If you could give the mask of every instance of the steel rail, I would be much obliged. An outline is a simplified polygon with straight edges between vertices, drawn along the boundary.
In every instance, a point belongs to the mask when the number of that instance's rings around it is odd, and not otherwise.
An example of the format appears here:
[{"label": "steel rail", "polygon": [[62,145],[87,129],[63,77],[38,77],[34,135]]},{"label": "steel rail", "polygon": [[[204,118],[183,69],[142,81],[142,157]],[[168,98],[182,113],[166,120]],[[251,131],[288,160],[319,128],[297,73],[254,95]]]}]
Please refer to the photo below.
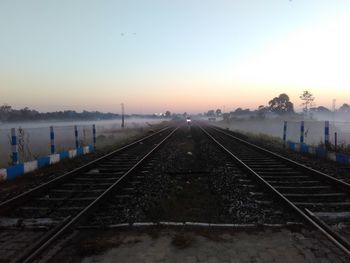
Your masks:
[{"label": "steel rail", "polygon": [[53,187],[63,180],[71,176],[89,169],[104,160],[110,157],[128,149],[139,143],[144,141],[161,133],[169,129],[171,127],[166,127],[152,134],[142,138],[120,148],[109,153],[90,162],[84,165],[74,169],[45,183],[39,185],[27,191],[1,203],[0,204],[0,214],[4,212],[8,209],[12,209],[16,205],[35,195],[39,194],[40,192],[44,191]]},{"label": "steel rail", "polygon": [[[206,135],[217,144],[220,148],[234,159],[236,163],[237,163],[248,172],[248,174],[258,181],[262,185],[267,189],[275,196],[298,214],[302,218],[308,223],[313,226],[326,236],[326,237],[338,247],[345,253],[350,257],[350,245],[348,241],[343,239],[343,238],[329,228],[326,228],[310,216],[311,214],[308,215],[289,200],[281,193],[277,190],[269,183],[253,170],[216,139],[203,128],[199,126]],[[219,130],[216,130],[219,132],[224,133]],[[240,142],[244,140],[239,139]],[[253,144],[248,143],[249,146]]]},{"label": "steel rail", "polygon": [[348,193],[350,193],[350,184],[319,171],[305,165],[292,160],[273,152],[261,147],[246,141],[231,134],[230,134],[223,130],[215,127],[211,127],[211,128],[220,132],[238,141],[255,149],[259,151],[275,157],[300,169],[302,169],[312,175],[315,176],[319,177],[321,179],[328,181],[339,188],[340,188]]},{"label": "steel rail", "polygon": [[59,229],[54,233],[50,232],[44,237],[42,242],[36,247],[31,250],[29,254],[24,256],[20,258],[20,262],[27,263],[32,262],[47,248],[54,242],[62,235],[72,228],[79,222],[85,219],[87,215],[93,211],[99,203],[100,204],[110,194],[114,191],[116,187],[124,181],[127,176],[141,165],[153,153],[171,137],[178,128],[176,128],[169,134],[160,142],[154,147],[141,159],[132,167],[127,171],[115,182],[107,189],[79,213],[66,223]]}]

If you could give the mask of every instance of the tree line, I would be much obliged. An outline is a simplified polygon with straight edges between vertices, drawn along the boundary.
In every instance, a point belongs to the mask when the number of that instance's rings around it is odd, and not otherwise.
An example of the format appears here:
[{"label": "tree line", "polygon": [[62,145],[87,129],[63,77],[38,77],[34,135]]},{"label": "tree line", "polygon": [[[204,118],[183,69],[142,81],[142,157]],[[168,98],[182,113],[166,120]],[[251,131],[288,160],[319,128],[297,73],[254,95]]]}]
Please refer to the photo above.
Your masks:
[{"label": "tree line", "polygon": [[[210,110],[203,114],[209,117],[212,117],[224,115],[255,115],[261,118],[263,118],[270,113],[278,115],[287,115],[296,114],[294,109],[294,105],[287,94],[283,93],[271,99],[268,103],[268,105],[260,105],[256,110],[244,109],[240,107],[235,110],[228,113],[222,113],[221,109],[214,110]],[[313,107],[315,98],[309,91],[304,91],[299,97],[302,101],[301,105],[304,114],[321,113],[331,113],[332,111],[327,108],[323,106]],[[350,113],[350,104],[345,103],[336,111],[342,113]]]},{"label": "tree line", "polygon": [[[11,106],[7,104],[0,105],[0,122],[7,122],[26,121],[49,120],[67,121],[72,120],[105,120],[120,119],[122,114],[118,114],[109,112],[106,113],[98,111],[88,111],[84,110],[81,112],[77,112],[73,110],[69,110],[49,112],[41,112],[25,107],[21,109],[15,109]],[[156,114],[125,114],[125,118],[135,117],[136,118],[169,118],[173,115],[169,110],[164,113]]]},{"label": "tree line", "polygon": [[[20,109],[15,109],[9,105],[5,104],[0,107],[0,121],[3,122],[29,121],[44,120],[103,120],[116,119],[121,118],[121,114],[109,113],[104,113],[97,111],[87,111],[77,112],[73,110],[69,110],[50,112],[40,112],[36,110],[30,109],[27,107]],[[153,114],[147,115],[131,114],[133,115],[125,115],[125,117],[144,117],[150,118],[157,117]]]},{"label": "tree line", "polygon": [[36,110],[30,109],[27,107],[20,109],[14,109],[9,105],[5,104],[0,107],[0,121],[4,122],[21,121],[47,120],[50,119],[58,120],[75,119],[82,119],[86,120],[95,119],[109,119],[118,118],[120,114],[108,113],[103,113],[96,111],[86,111],[78,112],[71,110],[60,111],[50,112],[45,112],[41,113]]}]

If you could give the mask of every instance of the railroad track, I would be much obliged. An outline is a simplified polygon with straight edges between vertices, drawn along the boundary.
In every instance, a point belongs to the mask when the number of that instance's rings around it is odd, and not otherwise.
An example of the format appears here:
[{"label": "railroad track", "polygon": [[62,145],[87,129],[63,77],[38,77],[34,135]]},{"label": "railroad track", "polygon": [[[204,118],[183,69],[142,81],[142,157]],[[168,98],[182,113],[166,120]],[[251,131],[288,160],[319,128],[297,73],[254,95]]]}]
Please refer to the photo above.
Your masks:
[{"label": "railroad track", "polygon": [[163,143],[168,140],[177,129],[173,127],[166,127],[155,133],[110,153],[100,158],[37,187],[0,204],[0,219],[2,231],[6,230],[5,224],[10,231],[20,231],[24,229],[33,228],[37,230],[27,241],[22,242],[23,249],[20,254],[6,260],[17,262],[30,262],[36,259],[41,253],[75,226],[83,221],[91,213],[112,193],[116,190],[127,191],[133,191],[134,187],[141,183],[138,177],[132,177],[132,172],[147,160],[151,154],[158,150]]},{"label": "railroad track", "polygon": [[[153,155],[134,176],[142,178],[142,185],[132,192],[117,191],[116,198],[112,196],[85,221],[85,225],[80,225],[77,229],[101,229],[146,224],[153,222],[204,222],[222,224],[226,223],[247,224],[278,224],[289,223],[289,225],[299,225],[298,218],[276,202],[266,205],[249,196],[246,183],[248,178],[245,172],[228,156],[219,149],[205,134],[198,126],[191,126],[190,129],[184,127],[177,132],[162,150]],[[264,194],[263,199],[271,200],[270,195]]]},{"label": "railroad track", "polygon": [[[345,214],[346,215],[350,209],[350,184],[346,183],[335,178],[310,168],[243,140],[235,136],[226,130],[211,126],[201,126],[202,130],[225,152],[231,156],[247,173],[251,179],[251,184],[258,184],[272,194],[272,196],[283,203],[289,208],[295,212],[305,221],[315,227],[319,230],[348,255],[350,256],[350,243],[348,239],[337,231],[332,228],[330,223]],[[252,192],[253,196],[258,199],[264,194],[261,192]]]}]

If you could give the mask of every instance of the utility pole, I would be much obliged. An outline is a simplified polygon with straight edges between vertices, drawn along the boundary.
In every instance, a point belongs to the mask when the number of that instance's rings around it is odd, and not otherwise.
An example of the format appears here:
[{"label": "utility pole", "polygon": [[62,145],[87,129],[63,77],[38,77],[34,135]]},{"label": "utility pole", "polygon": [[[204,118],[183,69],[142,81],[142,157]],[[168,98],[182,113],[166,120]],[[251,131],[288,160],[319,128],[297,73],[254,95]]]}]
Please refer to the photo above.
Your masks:
[{"label": "utility pole", "polygon": [[336,99],[333,99],[332,102],[332,110],[333,124],[334,125],[335,120],[335,116],[336,112],[335,114],[336,110]]},{"label": "utility pole", "polygon": [[124,118],[124,112],[125,114],[124,107],[124,103],[121,103],[122,118],[122,122],[121,127],[124,128],[125,127]]}]

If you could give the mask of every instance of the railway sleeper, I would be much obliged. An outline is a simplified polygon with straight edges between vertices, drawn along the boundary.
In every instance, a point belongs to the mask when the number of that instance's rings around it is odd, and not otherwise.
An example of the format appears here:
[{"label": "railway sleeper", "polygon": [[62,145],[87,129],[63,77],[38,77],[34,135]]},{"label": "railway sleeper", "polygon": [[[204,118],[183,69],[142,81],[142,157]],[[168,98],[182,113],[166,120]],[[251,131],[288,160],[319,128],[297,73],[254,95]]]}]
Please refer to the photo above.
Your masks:
[{"label": "railway sleeper", "polygon": [[0,220],[0,228],[4,228],[8,229],[9,227],[20,228],[20,229],[25,228],[38,228],[42,229],[44,227],[50,227],[59,224],[65,218],[51,218],[47,217],[39,218],[35,218],[25,219],[17,217],[1,217]]},{"label": "railway sleeper", "polygon": [[100,170],[96,169],[97,172],[91,173],[87,172],[87,173],[80,174],[80,176],[89,177],[93,176],[97,178],[102,178],[106,177],[108,178],[115,177],[117,178],[124,174],[126,172],[121,171],[107,172],[100,172]]},{"label": "railway sleeper", "polygon": [[248,179],[246,179],[246,176],[242,178],[245,178],[243,179],[239,179],[239,183],[240,182],[244,184],[248,184],[252,182],[252,180]]},{"label": "railway sleeper", "polygon": [[249,194],[251,197],[255,199],[255,201],[258,201],[263,202],[271,200],[270,196],[265,192],[256,192],[250,191]]},{"label": "railway sleeper", "polygon": [[98,197],[100,192],[90,192],[87,194],[79,192],[75,193],[76,192],[52,192],[52,191],[43,196],[39,196],[35,199],[39,200],[39,199],[64,198],[62,199],[72,198],[72,194],[73,195],[78,198],[79,197],[87,197],[96,198]]},{"label": "railway sleeper", "polygon": [[95,197],[82,197],[78,198],[61,198],[45,199],[41,199],[37,200],[36,198],[36,204],[39,206],[49,206],[47,205],[58,207],[63,205],[67,205],[67,203],[68,203],[73,206],[77,204],[82,205],[82,204],[87,205],[96,199]]},{"label": "railway sleeper", "polygon": [[127,194],[119,194],[114,197],[117,199],[130,199],[131,197],[131,195]]},{"label": "railway sleeper", "polygon": [[253,162],[260,163],[258,162],[267,163],[272,163],[277,162],[274,159],[261,157],[251,157],[249,158],[245,157],[241,157],[240,160],[242,160],[244,162]]},{"label": "railway sleeper", "polygon": [[[54,202],[65,201],[68,199],[63,197],[59,198],[57,197],[52,198],[48,197],[43,197],[35,199],[37,201],[43,201]],[[96,199],[96,197],[77,197],[73,198],[69,198],[69,201],[92,201]]]},{"label": "railway sleeper", "polygon": [[121,190],[124,192],[134,192],[135,190],[135,188],[133,187],[126,187]]},{"label": "railway sleeper", "polygon": [[121,175],[128,171],[130,167],[130,166],[122,169],[120,168],[115,167],[117,168],[102,168],[104,167],[99,168],[100,173],[109,174],[107,173],[111,174],[115,174],[119,173],[119,175]]},{"label": "railway sleeper", "polygon": [[329,223],[333,224],[343,222],[341,223],[347,222],[345,223],[350,223],[350,213],[349,211],[345,211],[339,212],[339,211],[337,212],[312,212],[319,218],[327,223]]},{"label": "railway sleeper", "polygon": [[282,181],[270,180],[266,180],[268,183],[275,187],[282,186],[290,186],[290,187],[294,186],[296,187],[301,185],[306,186],[323,186],[324,184],[323,182],[319,181],[308,180],[296,181]]},{"label": "railway sleeper", "polygon": [[258,174],[262,176],[262,178],[268,181],[269,180],[279,181],[290,180],[294,180],[298,181],[303,180],[310,180],[310,178],[309,176],[301,175],[295,175],[297,176],[289,175],[270,175],[264,175],[261,173]]},{"label": "railway sleeper", "polygon": [[[331,193],[334,191],[332,187],[327,185],[322,185],[324,186],[274,186],[275,188],[276,189],[283,194],[286,193],[296,193],[307,194],[311,194],[319,192],[326,193]],[[302,185],[302,182],[299,184]]]},{"label": "railway sleeper", "polygon": [[324,201],[328,202],[345,201],[347,196],[343,193],[334,192],[332,193],[318,193],[306,194],[286,193],[282,194],[291,201],[293,202],[295,201],[299,201],[304,200],[302,201],[308,200],[306,201],[313,202]]},{"label": "railway sleeper", "polygon": [[131,158],[133,159],[122,159],[124,160],[118,159],[106,161],[100,164],[100,165],[105,166],[111,166],[118,165],[122,165],[122,166],[126,164],[135,163],[139,160],[135,158]]},{"label": "railway sleeper", "polygon": [[109,186],[111,185],[110,181],[109,183],[100,183],[102,182],[98,183],[84,182],[74,182],[76,183],[72,182],[74,183],[67,183],[63,184],[63,186],[74,187],[79,187],[92,186],[98,188],[104,188]]},{"label": "railway sleeper", "polygon": [[70,211],[77,212],[82,210],[86,208],[86,206],[63,206],[65,207],[60,207],[55,210],[58,211]]},{"label": "railway sleeper", "polygon": [[242,184],[243,187],[253,189],[258,188],[258,186],[254,184]]},{"label": "railway sleeper", "polygon": [[269,163],[270,164],[264,163],[259,163],[255,162],[251,164],[249,163],[248,162],[248,166],[255,169],[272,169],[290,170],[290,168],[283,164],[279,164]]},{"label": "railway sleeper", "polygon": [[58,193],[73,194],[71,193],[78,194],[90,193],[97,194],[101,193],[105,190],[101,189],[54,189],[50,191],[54,193]]},{"label": "railway sleeper", "polygon": [[77,177],[79,178],[74,178],[75,181],[88,182],[105,182],[114,181],[118,178],[112,177]]},{"label": "railway sleeper", "polygon": [[251,168],[258,174],[264,176],[301,176],[307,176],[307,175],[302,173],[302,172],[294,170],[286,171],[288,170],[274,169],[270,169],[260,168],[262,169]]},{"label": "railway sleeper", "polygon": [[311,210],[315,210],[316,209],[317,211],[324,210],[329,210],[327,211],[335,210],[339,211],[340,210],[350,210],[350,202],[345,202],[347,201],[343,202],[294,202],[295,205],[301,208],[307,208]]},{"label": "railway sleeper", "polygon": [[136,164],[136,162],[132,162],[130,163],[122,163],[108,164],[104,164],[104,163],[97,166],[99,170],[100,169],[118,169],[122,170],[127,169],[131,167],[135,164]]},{"label": "railway sleeper", "polygon": [[10,213],[9,216],[13,217],[28,218],[39,218],[48,217],[52,212],[55,208],[46,206],[47,207],[31,206],[23,206]]},{"label": "railway sleeper", "polygon": [[141,184],[141,181],[132,181],[128,183],[132,185],[133,185],[133,186]]}]

